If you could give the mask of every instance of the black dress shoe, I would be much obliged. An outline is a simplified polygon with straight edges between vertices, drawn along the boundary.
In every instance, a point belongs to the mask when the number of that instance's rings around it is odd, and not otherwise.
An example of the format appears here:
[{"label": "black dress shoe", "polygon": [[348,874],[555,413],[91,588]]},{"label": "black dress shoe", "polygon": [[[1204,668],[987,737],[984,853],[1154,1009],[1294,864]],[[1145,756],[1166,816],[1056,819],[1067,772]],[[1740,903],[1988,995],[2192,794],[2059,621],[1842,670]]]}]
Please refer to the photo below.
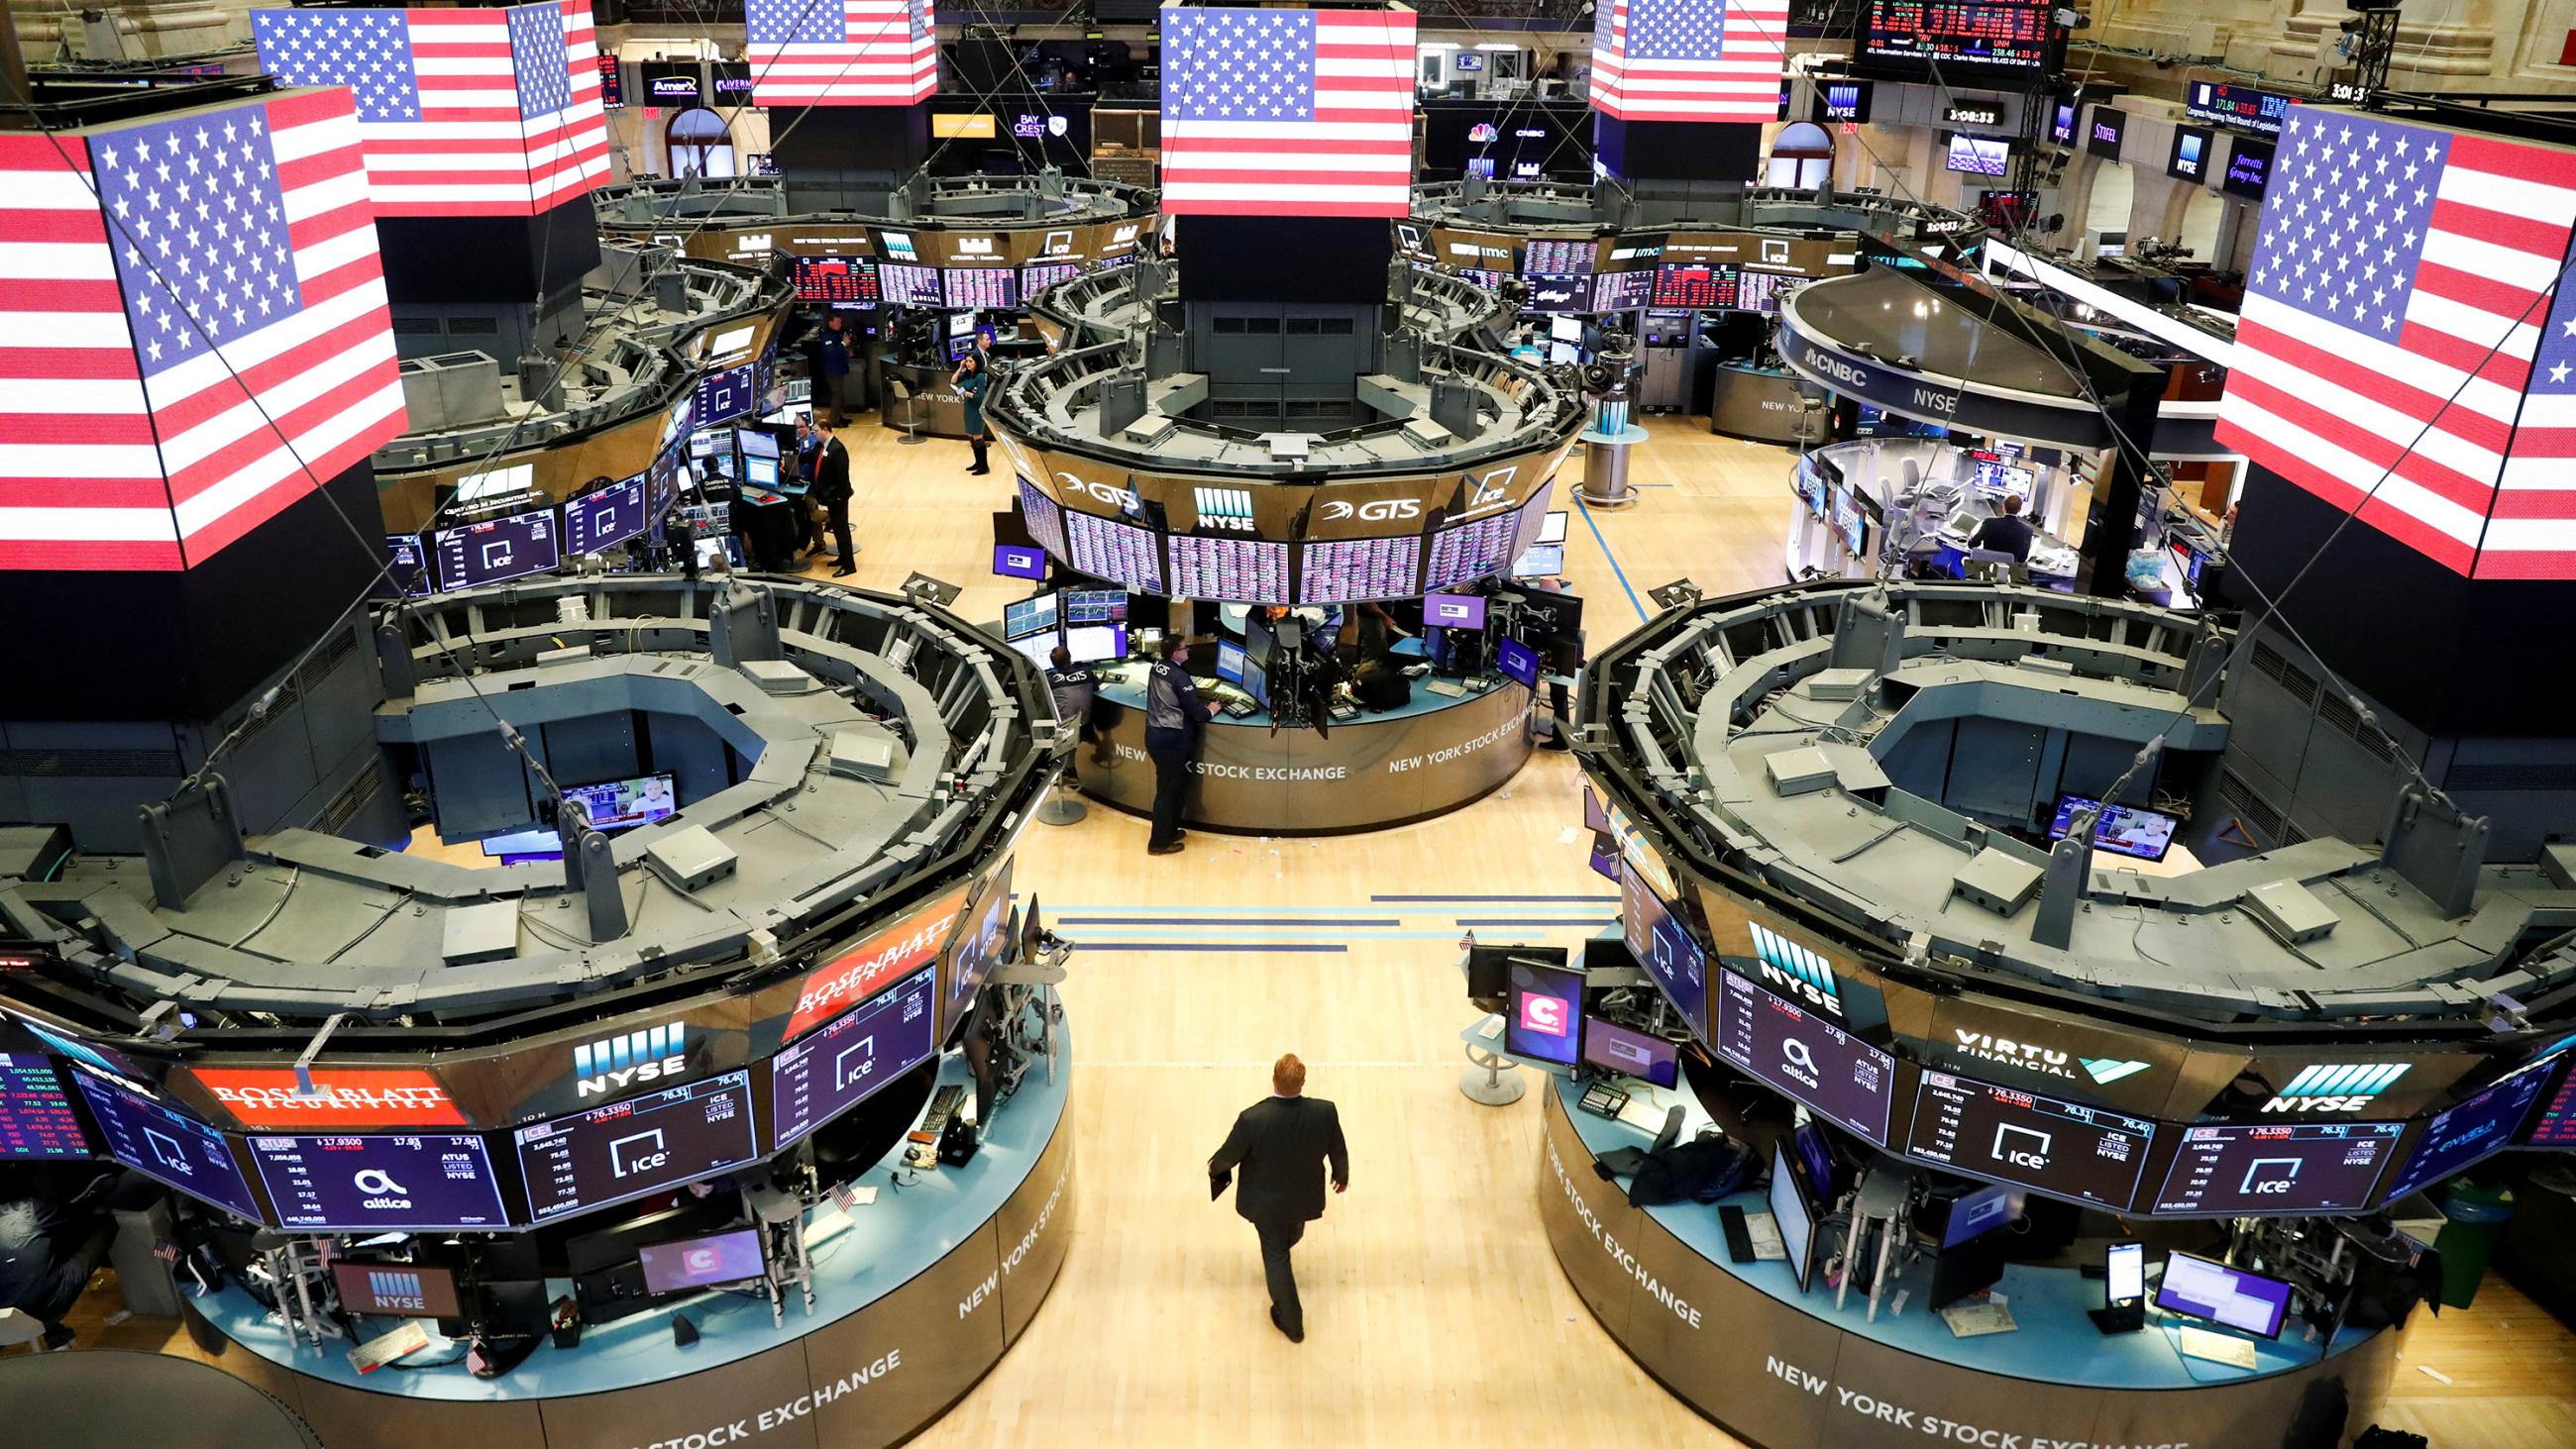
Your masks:
[{"label": "black dress shoe", "polygon": [[1175,840],[1161,845],[1149,845],[1149,854],[1159,856],[1180,853],[1184,848],[1180,841]]},{"label": "black dress shoe", "polygon": [[69,1327],[62,1324],[54,1324],[44,1329],[40,1339],[44,1351],[60,1351],[69,1347],[75,1341],[75,1332]]},{"label": "black dress shoe", "polygon": [[848,577],[854,575],[856,571],[854,567],[845,566],[834,570],[831,576],[835,578]]},{"label": "black dress shoe", "polygon": [[1304,1337],[1301,1325],[1293,1327],[1283,1321],[1278,1310],[1274,1307],[1271,1311],[1270,1318],[1275,1327],[1291,1342],[1302,1344]]}]

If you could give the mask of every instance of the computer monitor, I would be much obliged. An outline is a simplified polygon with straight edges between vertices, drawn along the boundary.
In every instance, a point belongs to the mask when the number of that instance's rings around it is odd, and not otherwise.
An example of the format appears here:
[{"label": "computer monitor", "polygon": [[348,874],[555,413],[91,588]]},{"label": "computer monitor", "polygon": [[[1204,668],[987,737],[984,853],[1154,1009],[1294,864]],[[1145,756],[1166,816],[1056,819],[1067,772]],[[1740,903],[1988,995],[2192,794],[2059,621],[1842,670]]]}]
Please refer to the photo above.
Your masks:
[{"label": "computer monitor", "polygon": [[1065,630],[1064,640],[1074,661],[1082,663],[1104,662],[1122,659],[1128,656],[1128,635],[1126,626],[1122,624],[1072,626]]},{"label": "computer monitor", "polygon": [[1035,546],[1000,544],[995,547],[993,557],[993,571],[996,575],[1021,578],[1035,581],[1044,579],[1046,569],[1046,555],[1043,549]]},{"label": "computer monitor", "polygon": [[1998,1184],[1978,1189],[1954,1200],[1941,1241],[1944,1248],[1955,1247],[2004,1227],[2021,1218],[2027,1195],[2020,1189]]},{"label": "computer monitor", "polygon": [[1423,597],[1424,625],[1430,627],[1479,631],[1486,626],[1486,600],[1478,595],[1443,593],[1430,593]]},{"label": "computer monitor", "polygon": [[1526,688],[1535,689],[1538,681],[1541,661],[1536,652],[1515,640],[1503,637],[1496,644],[1496,664],[1503,674]]},{"label": "computer monitor", "polygon": [[1518,556],[1509,567],[1509,575],[1513,578],[1554,578],[1563,574],[1565,567],[1565,546],[1561,543],[1541,543],[1533,546]]},{"label": "computer monitor", "polygon": [[2106,807],[2099,800],[2072,794],[2059,796],[2049,833],[2050,840],[2064,839],[2071,830],[2079,808],[2099,812],[2093,839],[2094,848],[2152,861],[2162,861],[2168,853],[2178,822],[2174,816],[2117,804]]},{"label": "computer monitor", "polygon": [[1974,1237],[1941,1249],[1935,1259],[1927,1307],[1936,1312],[1969,1295],[1991,1287],[2001,1279],[2005,1266],[2002,1239],[1991,1234]]},{"label": "computer monitor", "polygon": [[1510,985],[1510,968],[1515,961],[1564,969],[1569,959],[1566,948],[1528,945],[1480,945],[1469,947],[1466,969],[1469,1001],[1485,1011],[1503,1013],[1507,1008]]},{"label": "computer monitor", "polygon": [[947,335],[952,338],[971,338],[977,329],[977,314],[971,311],[954,314],[947,321]]},{"label": "computer monitor", "polygon": [[1540,544],[1562,544],[1566,541],[1570,516],[1569,510],[1549,511],[1543,515],[1541,526],[1536,542]]},{"label": "computer monitor", "polygon": [[743,460],[743,484],[747,487],[775,492],[779,486],[779,461],[775,458],[766,458],[746,456]]},{"label": "computer monitor", "polygon": [[2268,1339],[2277,1339],[2286,1319],[2292,1288],[2289,1283],[2240,1270],[2210,1259],[2178,1252],[2169,1254],[2153,1300],[2159,1309],[2230,1327]]},{"label": "computer monitor", "polygon": [[1677,1085],[1679,1070],[1679,1048],[1662,1038],[1590,1017],[1583,1027],[1582,1060],[1589,1065],[1643,1080],[1656,1087],[1670,1088]]},{"label": "computer monitor", "polygon": [[676,810],[675,782],[671,774],[661,773],[605,783],[565,787],[563,794],[567,801],[583,805],[593,828],[608,832],[668,819]]},{"label": "computer monitor", "polygon": [[1123,623],[1128,619],[1129,594],[1121,589],[1071,589],[1064,593],[1064,619],[1068,625]]},{"label": "computer monitor", "polygon": [[1799,1291],[1807,1290],[1812,1276],[1816,1212],[1813,1195],[1806,1181],[1804,1166],[1787,1152],[1784,1143],[1774,1143],[1768,1192],[1770,1211],[1785,1250],[1787,1262]]},{"label": "computer monitor", "polygon": [[738,450],[744,458],[764,458],[776,463],[781,455],[779,440],[775,433],[765,428],[741,427],[736,429]]},{"label": "computer monitor", "polygon": [[411,1318],[456,1318],[462,1313],[455,1272],[448,1268],[414,1263],[345,1260],[332,1264],[332,1278],[343,1311],[353,1315]]},{"label": "computer monitor", "polygon": [[1057,631],[1059,612],[1059,595],[1049,592],[1004,604],[1003,637],[1008,641],[1022,640],[1042,634],[1052,636]]},{"label": "computer monitor", "polygon": [[639,1246],[638,1257],[646,1292],[661,1295],[765,1278],[767,1272],[761,1232],[755,1227],[718,1234]]},{"label": "computer monitor", "polygon": [[1506,1027],[1506,1053],[1520,1059],[1571,1067],[1579,1060],[1583,1018],[1584,974],[1579,971],[1517,959],[1508,964]]},{"label": "computer monitor", "polygon": [[71,1102],[71,1091],[43,1054],[0,1052],[0,1160],[78,1160],[93,1156],[92,1146]]},{"label": "computer monitor", "polygon": [[1238,686],[1242,685],[1246,660],[1245,652],[1241,644],[1228,640],[1220,640],[1216,645],[1214,666],[1217,677]]}]

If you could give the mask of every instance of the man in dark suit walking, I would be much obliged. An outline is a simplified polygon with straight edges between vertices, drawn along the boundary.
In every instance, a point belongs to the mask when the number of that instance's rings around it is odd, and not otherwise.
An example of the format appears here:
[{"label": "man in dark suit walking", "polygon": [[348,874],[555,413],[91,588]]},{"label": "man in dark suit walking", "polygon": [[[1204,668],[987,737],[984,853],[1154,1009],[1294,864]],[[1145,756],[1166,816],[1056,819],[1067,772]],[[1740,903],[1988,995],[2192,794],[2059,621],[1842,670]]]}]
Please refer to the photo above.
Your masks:
[{"label": "man in dark suit walking", "polygon": [[807,496],[825,507],[838,552],[833,577],[845,577],[855,573],[855,546],[851,537],[849,510],[853,495],[847,450],[834,433],[824,430],[819,448],[815,455],[814,474]]},{"label": "man in dark suit walking", "polygon": [[1335,1194],[1347,1190],[1349,1178],[1348,1152],[1333,1102],[1303,1097],[1307,1068],[1291,1053],[1278,1059],[1273,1068],[1274,1095],[1240,1113],[1227,1141],[1208,1162],[1213,1190],[1221,1193],[1230,1174],[1240,1166],[1242,1179],[1236,1193],[1236,1211],[1257,1229],[1272,1306],[1271,1321],[1292,1343],[1304,1341],[1302,1309],[1289,1255],[1310,1222],[1324,1215],[1326,1171]]}]

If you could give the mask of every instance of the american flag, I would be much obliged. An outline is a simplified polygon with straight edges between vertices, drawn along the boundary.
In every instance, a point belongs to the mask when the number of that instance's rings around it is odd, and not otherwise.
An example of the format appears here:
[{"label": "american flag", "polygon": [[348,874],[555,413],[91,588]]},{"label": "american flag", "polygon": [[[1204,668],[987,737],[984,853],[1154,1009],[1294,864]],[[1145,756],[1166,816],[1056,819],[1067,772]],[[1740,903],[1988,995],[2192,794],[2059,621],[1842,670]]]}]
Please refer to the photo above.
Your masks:
[{"label": "american flag", "polygon": [[590,0],[561,0],[499,9],[367,9],[255,10],[251,15],[262,64],[284,84],[350,87],[365,140],[367,173],[379,214],[394,216],[533,215],[580,196],[608,178],[607,141]]},{"label": "american flag", "polygon": [[179,570],[201,563],[406,428],[385,288],[349,92],[304,90],[133,122],[44,135],[0,134],[0,293],[9,297],[0,350],[0,570]]},{"label": "american flag", "polygon": [[1788,17],[1787,0],[1601,0],[1595,12],[1591,92],[1593,108],[1616,118],[1632,121],[1769,122],[1778,119]]},{"label": "american flag", "polygon": [[2576,156],[2559,149],[2319,108],[2297,107],[2284,119],[2218,425],[2219,441],[2465,576],[2576,578],[2576,321],[2560,279],[2576,224]]},{"label": "american flag", "polygon": [[937,52],[933,0],[746,0],[746,57],[753,74],[752,103],[760,107],[824,105],[903,106],[931,95],[937,88]]},{"label": "american flag", "polygon": [[1304,10],[1167,6],[1161,11],[1162,201],[1166,214],[1337,216],[1409,215],[1416,17],[1407,9]]}]

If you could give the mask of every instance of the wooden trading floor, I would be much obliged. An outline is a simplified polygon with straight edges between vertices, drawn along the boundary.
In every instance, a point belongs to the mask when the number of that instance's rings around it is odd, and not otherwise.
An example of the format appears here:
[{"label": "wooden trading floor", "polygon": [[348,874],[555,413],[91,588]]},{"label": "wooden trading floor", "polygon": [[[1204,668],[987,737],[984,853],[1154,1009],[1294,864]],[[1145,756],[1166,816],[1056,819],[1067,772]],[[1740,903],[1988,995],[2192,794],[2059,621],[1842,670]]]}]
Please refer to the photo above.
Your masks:
[{"label": "wooden trading floor", "polygon": [[[1073,1034],[1081,1184],[1068,1265],[1033,1329],[988,1379],[916,1442],[938,1448],[1012,1443],[1270,1446],[1524,1444],[1541,1437],[1565,1449],[1736,1443],[1648,1380],[1598,1328],[1564,1281],[1536,1218],[1538,1095],[1499,1111],[1471,1105],[1456,1089],[1467,1009],[1454,963],[1460,935],[1573,943],[1616,917],[1615,893],[1585,866],[1578,775],[1563,755],[1541,753],[1507,789],[1451,817],[1380,834],[1314,841],[1192,836],[1183,855],[1149,859],[1142,823],[1097,805],[1074,827],[1031,829],[1016,882],[1080,948],[1065,992]],[[1568,567],[1597,639],[1642,619],[1630,595],[1685,575],[1713,594],[1778,581],[1789,500],[1783,451],[1713,437],[1693,419],[1656,419],[1631,468],[1643,500],[1624,513],[1573,518]],[[2428,1434],[2443,1449],[2529,1449],[2576,1444],[2576,1338],[2500,1281],[2489,1281],[2475,1311],[2417,1315],[2386,1423]],[[1311,1063],[1310,1091],[1338,1102],[1352,1142],[1353,1184],[1298,1250],[1310,1338],[1292,1347],[1269,1327],[1252,1232],[1207,1196],[1202,1165],[1238,1109],[1266,1094],[1268,1062],[1292,1049]],[[1008,472],[969,479],[963,443],[906,446],[865,418],[843,434],[854,452],[861,584],[891,589],[915,569],[965,585],[964,614],[991,619],[1023,586],[989,575],[989,512],[1009,504]],[[84,1344],[186,1348],[167,1322],[99,1325],[113,1291],[101,1288],[80,1324]]]}]

